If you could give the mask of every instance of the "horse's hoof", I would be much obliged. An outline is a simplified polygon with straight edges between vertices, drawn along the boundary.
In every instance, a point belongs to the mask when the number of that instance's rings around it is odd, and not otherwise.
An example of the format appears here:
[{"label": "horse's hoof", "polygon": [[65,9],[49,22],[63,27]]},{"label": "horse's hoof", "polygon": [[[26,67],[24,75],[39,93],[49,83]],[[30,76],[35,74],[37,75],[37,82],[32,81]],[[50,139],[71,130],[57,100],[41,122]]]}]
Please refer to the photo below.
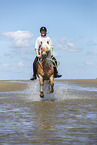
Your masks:
[{"label": "horse's hoof", "polygon": [[55,91],[50,91],[50,93],[53,93]]},{"label": "horse's hoof", "polygon": [[44,98],[44,95],[42,91],[40,94],[41,99],[42,98]]},{"label": "horse's hoof", "polygon": [[44,98],[44,95],[40,95],[41,98]]},{"label": "horse's hoof", "polygon": [[51,88],[50,93],[53,93],[54,91],[54,87],[52,85]]},{"label": "horse's hoof", "polygon": [[50,93],[53,93],[54,92],[53,88],[51,91],[50,89]]}]

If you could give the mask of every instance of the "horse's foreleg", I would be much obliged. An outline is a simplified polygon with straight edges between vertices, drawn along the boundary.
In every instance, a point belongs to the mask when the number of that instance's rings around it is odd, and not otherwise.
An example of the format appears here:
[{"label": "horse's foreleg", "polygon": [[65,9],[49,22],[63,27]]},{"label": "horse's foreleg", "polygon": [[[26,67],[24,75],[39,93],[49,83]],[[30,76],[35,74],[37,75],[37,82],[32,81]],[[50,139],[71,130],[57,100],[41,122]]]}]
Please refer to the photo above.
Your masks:
[{"label": "horse's foreleg", "polygon": [[53,93],[54,91],[54,84],[53,79],[53,75],[51,75],[50,80],[51,90],[50,88],[50,93]]},{"label": "horse's foreleg", "polygon": [[43,78],[40,74],[39,76],[40,84],[41,88],[40,93],[40,97],[43,98],[44,97],[43,88]]}]

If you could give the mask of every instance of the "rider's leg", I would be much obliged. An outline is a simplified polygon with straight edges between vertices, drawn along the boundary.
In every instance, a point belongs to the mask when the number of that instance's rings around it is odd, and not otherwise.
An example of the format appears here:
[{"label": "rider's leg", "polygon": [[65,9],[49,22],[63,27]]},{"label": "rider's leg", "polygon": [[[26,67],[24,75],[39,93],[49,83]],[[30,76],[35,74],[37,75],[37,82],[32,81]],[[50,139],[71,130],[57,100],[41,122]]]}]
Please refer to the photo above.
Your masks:
[{"label": "rider's leg", "polygon": [[34,80],[38,78],[36,76],[37,72],[37,66],[36,66],[38,59],[38,57],[36,57],[33,63],[33,77],[29,79],[31,80]]},{"label": "rider's leg", "polygon": [[58,74],[57,65],[57,61],[55,57],[52,57],[52,58],[55,62],[54,64],[53,62],[54,68],[54,76],[55,78],[63,76]]}]

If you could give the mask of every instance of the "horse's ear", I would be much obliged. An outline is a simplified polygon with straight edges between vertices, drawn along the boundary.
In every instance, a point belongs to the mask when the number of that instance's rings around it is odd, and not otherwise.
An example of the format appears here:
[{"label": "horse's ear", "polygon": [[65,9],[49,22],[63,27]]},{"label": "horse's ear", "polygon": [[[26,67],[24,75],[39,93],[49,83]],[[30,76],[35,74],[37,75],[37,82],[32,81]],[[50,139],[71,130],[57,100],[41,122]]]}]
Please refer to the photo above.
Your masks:
[{"label": "horse's ear", "polygon": [[49,41],[47,41],[47,44],[49,44]]}]

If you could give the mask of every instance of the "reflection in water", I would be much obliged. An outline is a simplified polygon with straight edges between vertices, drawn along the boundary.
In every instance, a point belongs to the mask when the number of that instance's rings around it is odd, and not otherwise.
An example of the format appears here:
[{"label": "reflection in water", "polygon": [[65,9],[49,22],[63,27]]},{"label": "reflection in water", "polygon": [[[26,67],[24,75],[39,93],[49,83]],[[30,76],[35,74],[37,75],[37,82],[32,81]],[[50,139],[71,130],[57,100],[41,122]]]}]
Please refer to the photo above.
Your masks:
[{"label": "reflection in water", "polygon": [[[29,83],[29,90],[15,92],[3,93],[0,94],[0,145],[26,144],[29,145],[36,144],[47,145],[51,144],[55,145],[62,144],[96,144],[97,142],[96,131],[97,133],[97,93],[94,91],[88,91],[88,89],[84,91],[78,89],[73,86],[66,83],[60,82],[55,82],[55,90],[54,94],[44,93],[46,94],[44,99],[40,99],[39,94],[39,85],[38,81],[35,81],[33,86],[33,83]],[[46,88],[44,92],[48,91]]]},{"label": "reflection in water", "polygon": [[44,103],[39,103],[39,104],[35,106],[35,111],[37,118],[37,126],[36,124],[38,131],[37,137],[41,139],[39,140],[41,140],[43,144],[45,144],[49,143],[49,140],[52,140],[52,144],[53,143],[53,139],[51,138],[55,138],[54,137],[56,138],[56,130],[55,117],[55,105],[51,102],[44,102],[46,103],[42,102]]}]

